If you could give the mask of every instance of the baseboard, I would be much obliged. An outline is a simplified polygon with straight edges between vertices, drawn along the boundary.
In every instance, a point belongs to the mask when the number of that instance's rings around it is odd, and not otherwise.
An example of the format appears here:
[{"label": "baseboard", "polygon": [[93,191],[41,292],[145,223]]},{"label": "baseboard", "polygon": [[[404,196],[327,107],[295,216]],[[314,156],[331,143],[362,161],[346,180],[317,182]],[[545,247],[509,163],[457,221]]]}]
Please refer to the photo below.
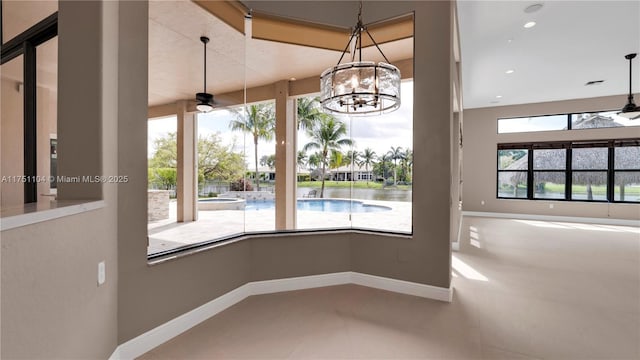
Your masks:
[{"label": "baseboard", "polygon": [[342,272],[338,273],[334,273],[308,276],[270,280],[251,282],[247,284],[250,288],[250,295],[257,295],[298,290],[321,287],[347,284],[351,283],[351,272]]},{"label": "baseboard", "polygon": [[209,302],[167,322],[122,344],[115,350],[110,359],[134,359],[140,356],[167,341],[177,336],[222,311],[243,300],[247,297],[251,295],[249,284],[245,284]]},{"label": "baseboard", "polygon": [[519,219],[528,220],[551,221],[571,222],[580,223],[627,226],[640,227],[640,220],[635,220],[604,218],[578,217],[568,216],[543,215],[529,214],[507,213],[487,212],[463,211],[463,216],[486,217],[498,218]]},{"label": "baseboard", "polygon": [[451,302],[453,292],[451,287],[447,288],[438,287],[434,286],[389,278],[354,272],[351,272],[351,283],[364,286],[405,294],[443,301],[447,302]]},{"label": "baseboard", "polygon": [[120,359],[125,360],[134,359],[195,326],[222,311],[243,300],[249,296],[345,284],[354,284],[442,301],[451,302],[453,293],[452,288],[444,288],[355,272],[341,272],[326,274],[252,282],[241,286],[203,305],[165,323],[118,346],[111,356],[110,360]]},{"label": "baseboard", "polygon": [[455,242],[451,243],[451,247],[452,251],[456,251],[456,252],[460,250],[460,242],[458,241],[459,242]]}]

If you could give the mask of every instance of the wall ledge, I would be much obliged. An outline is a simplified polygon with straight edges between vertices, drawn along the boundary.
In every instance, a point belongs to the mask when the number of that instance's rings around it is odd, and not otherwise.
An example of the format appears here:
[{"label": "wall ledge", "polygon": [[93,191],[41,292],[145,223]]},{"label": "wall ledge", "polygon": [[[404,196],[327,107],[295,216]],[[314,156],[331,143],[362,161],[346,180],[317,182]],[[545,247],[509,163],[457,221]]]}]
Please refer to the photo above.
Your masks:
[{"label": "wall ledge", "polygon": [[49,204],[43,207],[40,203],[26,204],[24,206],[3,210],[0,219],[0,231],[4,231],[16,228],[35,224],[64,217],[104,208],[106,204],[104,200],[96,201],[53,201]]},{"label": "wall ledge", "polygon": [[251,282],[247,283],[163,324],[140,335],[118,346],[109,359],[118,359],[127,360],[136,358],[179,335],[213,316],[250,296],[313,288],[346,284],[355,284],[410,295],[448,302],[452,302],[453,288],[445,288],[354,272],[335,273]]},{"label": "wall ledge", "polygon": [[580,217],[562,216],[544,215],[530,214],[508,213],[486,212],[466,211],[462,211],[463,216],[485,217],[532,220],[549,221],[559,221],[581,223],[612,225],[627,226],[640,227],[640,220],[619,219],[609,218],[600,218]]}]

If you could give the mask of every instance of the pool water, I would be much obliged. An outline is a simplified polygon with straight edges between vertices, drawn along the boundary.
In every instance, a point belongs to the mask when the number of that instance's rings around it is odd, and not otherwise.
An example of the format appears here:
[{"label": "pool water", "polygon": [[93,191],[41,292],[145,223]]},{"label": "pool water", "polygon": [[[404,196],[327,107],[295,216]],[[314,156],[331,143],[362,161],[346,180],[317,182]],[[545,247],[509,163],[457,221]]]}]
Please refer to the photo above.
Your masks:
[{"label": "pool water", "polygon": [[[363,204],[365,203],[358,201],[331,199],[299,199],[297,202],[297,209],[300,210],[315,211],[330,212],[353,213],[362,213],[384,211],[392,210],[391,208],[384,206]],[[255,211],[271,209],[275,208],[275,201],[271,200],[264,201],[247,201],[245,209],[246,211],[255,210]]]}]

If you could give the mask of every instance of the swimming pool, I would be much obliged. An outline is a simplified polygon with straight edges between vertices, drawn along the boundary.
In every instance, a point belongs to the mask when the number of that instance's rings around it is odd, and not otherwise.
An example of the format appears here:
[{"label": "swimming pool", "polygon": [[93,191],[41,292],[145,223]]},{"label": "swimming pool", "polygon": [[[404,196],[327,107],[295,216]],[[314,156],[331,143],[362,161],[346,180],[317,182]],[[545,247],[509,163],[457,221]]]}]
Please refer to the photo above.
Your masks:
[{"label": "swimming pool", "polygon": [[[331,199],[297,199],[297,209],[300,210],[314,211],[352,213],[363,213],[385,211],[391,210],[390,207],[366,204],[360,201],[353,200]],[[247,201],[245,208],[246,211],[255,211],[271,209],[275,208],[275,201],[271,200],[267,200],[265,201]]]}]

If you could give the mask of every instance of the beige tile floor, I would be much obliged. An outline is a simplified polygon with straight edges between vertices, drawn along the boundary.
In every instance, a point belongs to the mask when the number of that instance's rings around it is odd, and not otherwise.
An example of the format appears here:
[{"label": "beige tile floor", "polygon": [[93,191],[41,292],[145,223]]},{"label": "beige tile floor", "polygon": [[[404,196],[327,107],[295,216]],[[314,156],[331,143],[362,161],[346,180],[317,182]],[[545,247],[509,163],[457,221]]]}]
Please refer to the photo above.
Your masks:
[{"label": "beige tile floor", "polygon": [[464,222],[464,235],[460,251],[453,254],[453,273],[454,298],[451,304],[352,285],[337,286],[250,297],[185,333],[144,355],[141,359],[305,359],[383,358],[402,359],[419,358],[448,359],[640,359],[640,228],[498,219],[468,218]]},{"label": "beige tile floor", "polygon": [[[149,244],[148,253],[152,254],[186,245],[249,232],[273,232],[275,228],[275,210],[271,209],[255,211],[233,210],[199,211],[197,222],[177,223],[177,202],[171,201],[169,211],[169,219],[148,223]],[[363,200],[365,204],[385,206],[392,209],[386,211],[366,213],[353,213],[350,221],[348,213],[312,211],[297,211],[297,229],[306,229],[350,228],[351,226],[362,229],[370,229],[406,233],[410,233],[412,228],[411,219],[412,206],[410,202]]]}]

